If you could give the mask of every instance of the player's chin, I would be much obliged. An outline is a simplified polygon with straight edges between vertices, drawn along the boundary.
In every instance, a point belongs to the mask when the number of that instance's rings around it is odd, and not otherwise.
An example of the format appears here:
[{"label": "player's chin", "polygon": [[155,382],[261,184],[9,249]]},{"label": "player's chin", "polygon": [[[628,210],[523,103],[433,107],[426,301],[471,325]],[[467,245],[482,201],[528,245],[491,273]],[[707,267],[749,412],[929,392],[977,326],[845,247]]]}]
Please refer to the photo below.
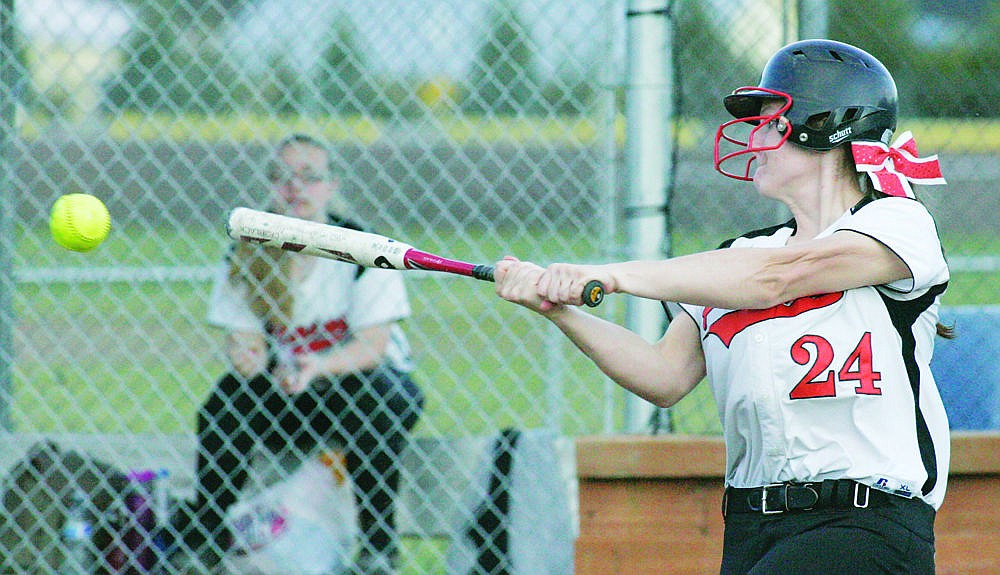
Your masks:
[{"label": "player's chin", "polygon": [[777,188],[776,182],[769,176],[768,172],[765,168],[759,167],[752,173],[753,184],[757,191],[761,196],[770,198],[775,196],[775,191]]}]

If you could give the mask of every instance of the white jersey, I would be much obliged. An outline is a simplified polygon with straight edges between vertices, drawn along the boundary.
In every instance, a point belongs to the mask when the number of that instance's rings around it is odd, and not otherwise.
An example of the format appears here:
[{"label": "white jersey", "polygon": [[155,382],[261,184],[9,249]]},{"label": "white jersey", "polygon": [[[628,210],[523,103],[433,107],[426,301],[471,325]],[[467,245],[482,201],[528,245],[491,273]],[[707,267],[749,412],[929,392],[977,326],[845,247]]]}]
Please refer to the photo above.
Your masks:
[{"label": "white jersey", "polygon": [[[699,326],[708,374],[723,425],[727,451],[727,486],[754,487],[777,482],[851,479],[897,495],[920,497],[937,509],[944,498],[950,458],[949,428],[943,404],[929,367],[936,330],[939,297],[947,286],[949,274],[933,219],[922,204],[912,199],[891,197],[868,202],[845,214],[819,237],[846,230],[870,236],[890,248],[909,268],[913,277],[893,284],[801,298],[766,310],[731,310],[681,305]],[[794,231],[792,223],[752,233],[732,241],[731,247],[782,247]]]},{"label": "white jersey", "polygon": [[[296,283],[292,295],[294,303],[289,328],[278,334],[272,334],[272,344],[278,347],[274,352],[280,357],[326,350],[347,340],[353,333],[371,326],[394,323],[386,355],[388,365],[405,372],[413,370],[408,342],[398,322],[410,316],[410,305],[401,272],[387,269],[363,269],[353,264],[332,260],[316,258],[315,264],[303,279]],[[266,331],[262,321],[251,311],[244,283],[229,280],[229,263],[224,261],[217,271],[208,308],[208,323],[232,331]]]}]

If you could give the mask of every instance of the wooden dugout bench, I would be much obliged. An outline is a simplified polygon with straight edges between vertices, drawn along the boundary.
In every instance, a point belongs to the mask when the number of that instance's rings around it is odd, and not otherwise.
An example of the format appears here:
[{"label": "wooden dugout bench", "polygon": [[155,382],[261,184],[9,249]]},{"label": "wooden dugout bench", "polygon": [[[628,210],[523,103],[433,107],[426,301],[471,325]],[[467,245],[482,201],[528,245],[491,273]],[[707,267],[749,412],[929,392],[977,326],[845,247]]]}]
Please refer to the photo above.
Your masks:
[{"label": "wooden dugout bench", "polygon": [[[576,443],[577,476],[579,483],[579,532],[575,552],[575,575],[604,575],[610,573],[635,575],[718,574],[723,538],[721,507],[725,453],[723,442],[718,436],[662,436],[600,436],[579,438]],[[1000,432],[953,432],[951,470],[947,495],[936,519],[937,574],[942,575],[994,575],[1000,572],[1000,523],[996,504],[1000,499]]]}]

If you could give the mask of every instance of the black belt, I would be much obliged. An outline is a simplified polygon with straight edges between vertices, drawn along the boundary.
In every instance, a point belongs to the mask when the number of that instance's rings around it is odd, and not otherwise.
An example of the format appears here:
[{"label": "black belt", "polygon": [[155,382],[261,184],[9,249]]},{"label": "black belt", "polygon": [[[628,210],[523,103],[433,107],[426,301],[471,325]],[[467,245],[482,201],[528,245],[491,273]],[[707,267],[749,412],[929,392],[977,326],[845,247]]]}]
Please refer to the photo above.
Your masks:
[{"label": "black belt", "polygon": [[877,490],[851,480],[842,479],[817,482],[796,482],[780,483],[754,488],[727,488],[724,496],[722,509],[724,517],[732,513],[756,513],[766,515],[795,511],[850,509],[862,509],[883,507],[903,498]]}]

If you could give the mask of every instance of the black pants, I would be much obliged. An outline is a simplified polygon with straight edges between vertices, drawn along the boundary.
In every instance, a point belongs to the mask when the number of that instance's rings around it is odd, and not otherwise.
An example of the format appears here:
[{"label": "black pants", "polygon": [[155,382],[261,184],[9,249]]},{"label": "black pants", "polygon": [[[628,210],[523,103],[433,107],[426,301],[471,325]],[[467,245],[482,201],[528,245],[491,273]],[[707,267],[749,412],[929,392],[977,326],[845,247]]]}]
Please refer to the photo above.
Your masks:
[{"label": "black pants", "polygon": [[307,390],[296,396],[287,395],[265,374],[248,380],[229,373],[219,381],[198,414],[197,506],[201,525],[208,533],[220,534],[226,511],[237,499],[248,475],[248,455],[262,441],[271,448],[292,447],[306,452],[323,441],[333,440],[345,446],[346,464],[354,484],[363,547],[373,551],[391,550],[395,544],[395,500],[398,488],[400,456],[408,441],[408,433],[416,423],[423,405],[423,394],[407,374],[388,369],[381,369],[335,380],[319,379],[312,382]]},{"label": "black pants", "polygon": [[822,510],[789,512],[776,515],[763,515],[759,513],[733,513],[726,517],[722,569],[722,575],[824,575],[831,574],[871,575],[882,574],[933,575],[935,571],[933,526],[935,514],[933,507],[917,499],[893,498],[898,500],[887,506],[873,509]]}]

